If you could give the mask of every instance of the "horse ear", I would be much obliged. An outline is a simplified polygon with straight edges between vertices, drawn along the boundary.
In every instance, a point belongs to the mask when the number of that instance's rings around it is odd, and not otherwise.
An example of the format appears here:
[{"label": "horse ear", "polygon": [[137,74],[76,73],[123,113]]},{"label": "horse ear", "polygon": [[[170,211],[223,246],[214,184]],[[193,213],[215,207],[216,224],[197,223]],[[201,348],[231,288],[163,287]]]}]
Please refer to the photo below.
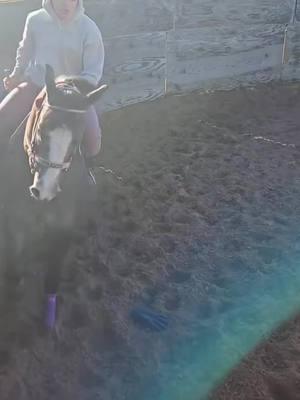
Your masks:
[{"label": "horse ear", "polygon": [[86,95],[86,97],[88,100],[89,104],[92,104],[96,102],[102,94],[108,87],[108,85],[103,85],[98,88],[92,91]]},{"label": "horse ear", "polygon": [[45,78],[46,88],[48,93],[54,90],[55,88],[55,77],[53,68],[50,65],[46,64],[45,67],[46,71],[45,72]]}]

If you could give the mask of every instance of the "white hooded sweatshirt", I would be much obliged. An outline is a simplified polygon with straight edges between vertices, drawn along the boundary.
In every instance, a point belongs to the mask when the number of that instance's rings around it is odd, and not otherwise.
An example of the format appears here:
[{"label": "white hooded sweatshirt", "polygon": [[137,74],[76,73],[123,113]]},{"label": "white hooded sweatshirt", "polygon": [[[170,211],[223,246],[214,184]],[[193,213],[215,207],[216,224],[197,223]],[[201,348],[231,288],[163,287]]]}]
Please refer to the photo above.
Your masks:
[{"label": "white hooded sweatshirt", "polygon": [[68,23],[64,23],[59,20],[54,11],[50,0],[43,0],[42,8],[28,14],[26,21],[22,39],[17,50],[16,62],[14,70],[14,73],[25,79],[29,79],[41,87],[44,85],[45,64],[49,64],[53,67],[56,76],[63,75],[76,75],[84,78],[94,85],[98,84],[102,76],[104,61],[104,49],[101,32],[94,21],[84,14],[83,1],[79,0],[77,10],[72,20]]}]

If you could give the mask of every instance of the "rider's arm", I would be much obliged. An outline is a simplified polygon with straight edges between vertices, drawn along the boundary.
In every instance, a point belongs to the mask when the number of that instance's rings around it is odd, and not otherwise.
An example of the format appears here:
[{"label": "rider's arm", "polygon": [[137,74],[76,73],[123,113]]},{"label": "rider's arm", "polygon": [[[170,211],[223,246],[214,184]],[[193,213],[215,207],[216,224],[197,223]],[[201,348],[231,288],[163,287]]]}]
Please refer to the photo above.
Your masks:
[{"label": "rider's arm", "polygon": [[32,31],[31,15],[29,15],[26,20],[25,26],[22,39],[19,44],[16,54],[16,60],[14,69],[12,75],[20,77],[22,76],[29,63],[32,58],[34,50],[34,39]]},{"label": "rider's arm", "polygon": [[99,29],[96,24],[92,21],[90,21],[85,39],[83,53],[83,68],[80,76],[84,78],[94,85],[96,86],[99,82],[102,76],[104,63],[104,47],[101,33]]}]

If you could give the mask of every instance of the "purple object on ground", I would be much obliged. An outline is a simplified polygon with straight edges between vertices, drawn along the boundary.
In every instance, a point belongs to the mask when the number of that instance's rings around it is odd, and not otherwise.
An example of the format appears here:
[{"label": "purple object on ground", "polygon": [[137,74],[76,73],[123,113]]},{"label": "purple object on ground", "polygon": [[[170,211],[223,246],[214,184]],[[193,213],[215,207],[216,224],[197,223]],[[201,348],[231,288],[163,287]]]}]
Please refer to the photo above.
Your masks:
[{"label": "purple object on ground", "polygon": [[50,294],[48,295],[47,304],[47,310],[46,323],[48,328],[52,329],[54,326],[56,318],[56,294]]}]

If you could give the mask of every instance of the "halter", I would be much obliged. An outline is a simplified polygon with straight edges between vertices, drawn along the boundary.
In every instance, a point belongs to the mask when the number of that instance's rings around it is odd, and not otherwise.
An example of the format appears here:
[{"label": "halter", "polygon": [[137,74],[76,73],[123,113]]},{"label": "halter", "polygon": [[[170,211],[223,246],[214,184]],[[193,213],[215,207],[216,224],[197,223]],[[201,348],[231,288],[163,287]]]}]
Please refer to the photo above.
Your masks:
[{"label": "halter", "polygon": [[62,163],[55,163],[48,160],[35,154],[36,153],[32,152],[29,155],[30,166],[33,171],[34,171],[39,167],[43,167],[41,166],[48,168],[60,169],[66,172],[69,170],[71,164],[72,158],[72,156],[70,160],[70,161]]},{"label": "halter", "polygon": [[[69,161],[61,163],[55,163],[42,157],[37,155],[34,149],[35,144],[33,139],[30,149],[28,149],[29,165],[33,174],[37,169],[38,167],[42,167],[58,169],[62,170],[66,173],[70,168],[72,160],[72,155]],[[40,115],[40,113],[43,108],[47,108],[56,111],[61,111],[71,113],[82,114],[86,113],[86,110],[78,109],[66,108],[50,104],[47,99],[43,103],[38,111]],[[63,86],[64,90],[75,93],[81,94],[81,93],[76,86],[67,84],[63,82],[58,82],[55,86]],[[37,123],[39,119],[39,114],[33,127],[33,133],[32,137],[35,138],[35,134]]]}]

